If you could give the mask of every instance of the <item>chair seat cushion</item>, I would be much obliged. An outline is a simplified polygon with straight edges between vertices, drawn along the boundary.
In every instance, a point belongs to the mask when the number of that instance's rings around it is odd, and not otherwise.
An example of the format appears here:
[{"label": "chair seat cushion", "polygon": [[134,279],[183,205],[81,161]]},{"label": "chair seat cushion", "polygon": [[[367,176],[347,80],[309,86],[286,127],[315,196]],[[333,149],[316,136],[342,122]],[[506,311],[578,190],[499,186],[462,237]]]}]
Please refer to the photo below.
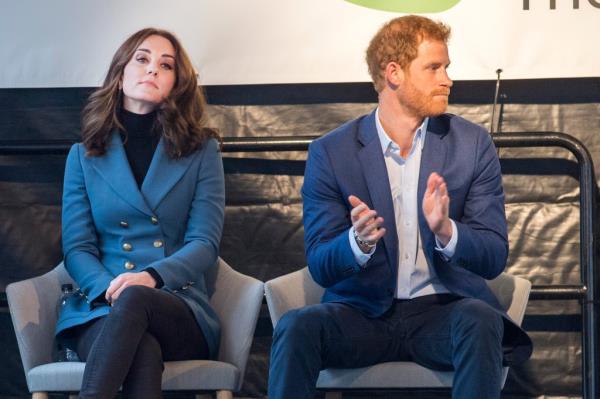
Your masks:
[{"label": "chair seat cushion", "polygon": [[[223,362],[204,360],[189,360],[187,361],[177,361],[165,362],[165,369],[162,376],[162,385],[164,391],[179,390],[196,390],[201,386],[203,390],[230,390],[235,391],[238,385],[240,374],[239,370],[233,365]],[[85,363],[81,362],[56,362],[42,365],[32,368],[27,375],[28,384],[31,392],[41,391],[46,392],[58,391],[63,392],[78,392],[81,386]]]},{"label": "chair seat cushion", "polygon": [[451,387],[454,373],[452,372],[444,372],[431,370],[412,362],[386,362],[367,367],[348,369],[328,369],[321,371],[316,387],[323,389],[336,388],[342,389],[365,388],[375,388],[379,389],[392,388],[438,388]]},{"label": "chair seat cushion", "polygon": [[58,391],[77,392],[80,388],[85,365],[83,362],[55,362],[34,367],[28,372],[27,377],[28,384],[30,392],[47,392]]},{"label": "chair seat cushion", "polygon": [[238,368],[228,363],[224,362],[205,360],[191,360],[187,361],[173,361],[165,363],[165,369],[162,376],[162,386],[164,391],[179,390],[198,390],[200,386],[204,390],[225,390],[236,391],[237,389],[240,377],[240,372]]},{"label": "chair seat cushion", "polygon": [[[454,372],[437,371],[426,368],[415,363],[398,361],[381,363],[372,366],[352,369],[327,369],[321,371],[317,383],[317,388],[324,389],[351,389],[356,388],[375,389],[422,388],[452,388]],[[503,367],[503,386],[508,373],[508,367]]]}]

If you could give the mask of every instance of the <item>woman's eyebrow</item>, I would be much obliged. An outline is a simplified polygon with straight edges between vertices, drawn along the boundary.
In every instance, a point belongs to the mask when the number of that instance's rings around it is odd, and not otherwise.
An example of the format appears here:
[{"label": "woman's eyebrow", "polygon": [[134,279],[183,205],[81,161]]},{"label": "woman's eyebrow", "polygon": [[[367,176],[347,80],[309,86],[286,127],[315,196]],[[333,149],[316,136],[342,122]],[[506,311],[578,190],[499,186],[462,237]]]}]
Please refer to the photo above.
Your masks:
[{"label": "woman's eyebrow", "polygon": [[[141,51],[146,53],[151,54],[151,51],[149,49],[143,48],[139,48],[135,51]],[[173,55],[167,54],[166,53],[161,55],[163,57],[167,57],[172,59],[176,59],[175,58]]]}]

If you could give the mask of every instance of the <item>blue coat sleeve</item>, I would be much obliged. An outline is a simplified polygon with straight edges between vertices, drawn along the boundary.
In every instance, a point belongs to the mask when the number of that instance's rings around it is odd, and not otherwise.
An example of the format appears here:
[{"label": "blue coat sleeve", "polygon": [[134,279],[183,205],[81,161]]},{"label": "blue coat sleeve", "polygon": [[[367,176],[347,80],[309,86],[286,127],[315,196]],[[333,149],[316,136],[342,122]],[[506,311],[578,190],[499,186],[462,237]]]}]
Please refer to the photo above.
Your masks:
[{"label": "blue coat sleeve", "polygon": [[329,287],[347,278],[361,270],[353,254],[348,237],[348,231],[351,227],[350,206],[339,188],[325,149],[318,139],[310,145],[302,190],[303,204],[303,215],[305,242],[305,247],[309,270],[314,280],[323,287]]},{"label": "blue coat sleeve", "polygon": [[508,255],[508,243],[501,170],[496,151],[490,136],[486,133],[481,135],[475,156],[476,164],[471,185],[465,200],[463,214],[459,221],[455,220],[458,231],[458,240],[455,255],[449,262],[466,269],[486,279],[492,279],[498,276],[505,268]]},{"label": "blue coat sleeve", "polygon": [[64,260],[66,269],[79,286],[90,302],[98,298],[108,287],[114,276],[101,262],[98,246],[98,240],[90,205],[81,160],[84,151],[81,144],[74,144],[68,155],[65,170],[63,194],[62,219],[62,237]]},{"label": "blue coat sleeve", "polygon": [[172,288],[178,288],[186,284],[197,280],[197,276],[216,264],[224,220],[225,194],[223,164],[216,140],[211,140],[206,143],[203,153],[195,184],[194,195],[190,209],[181,210],[189,213],[184,239],[184,245],[172,254],[148,265],[156,270],[164,281],[165,286]]}]

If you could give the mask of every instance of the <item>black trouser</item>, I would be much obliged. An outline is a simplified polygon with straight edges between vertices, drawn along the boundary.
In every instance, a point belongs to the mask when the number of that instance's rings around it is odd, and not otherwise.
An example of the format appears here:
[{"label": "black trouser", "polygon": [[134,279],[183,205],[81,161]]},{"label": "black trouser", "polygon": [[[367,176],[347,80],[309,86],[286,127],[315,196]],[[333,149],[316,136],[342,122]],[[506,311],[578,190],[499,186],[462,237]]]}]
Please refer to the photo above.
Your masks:
[{"label": "black trouser", "polygon": [[90,322],[75,329],[74,334],[78,355],[86,364],[79,398],[113,398],[121,385],[124,397],[149,399],[161,397],[161,379],[164,361],[199,359],[207,359],[209,352],[205,338],[192,313],[183,300],[168,292],[142,286],[132,286],[123,291],[107,316]]}]

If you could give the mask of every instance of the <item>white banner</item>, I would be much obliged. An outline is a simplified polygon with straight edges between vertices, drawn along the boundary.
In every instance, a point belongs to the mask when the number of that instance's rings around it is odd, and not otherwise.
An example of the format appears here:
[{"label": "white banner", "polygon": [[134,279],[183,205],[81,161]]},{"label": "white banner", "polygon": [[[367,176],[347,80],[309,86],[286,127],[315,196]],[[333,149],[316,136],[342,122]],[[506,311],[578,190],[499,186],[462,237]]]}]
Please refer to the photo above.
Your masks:
[{"label": "white banner", "polygon": [[101,1],[67,0],[22,0],[2,2],[0,6],[0,53],[4,58],[0,74],[0,88],[97,86],[101,83],[114,51],[127,36],[142,27],[155,26],[171,30],[181,39],[201,74],[201,82],[206,85],[229,84],[348,82],[369,81],[363,53],[371,37],[385,21],[407,13],[419,13],[449,24],[453,31],[450,46],[452,65],[449,71],[453,80],[496,79],[495,70],[501,67],[505,79],[592,77],[600,75],[600,0],[189,0],[105,0]]}]

